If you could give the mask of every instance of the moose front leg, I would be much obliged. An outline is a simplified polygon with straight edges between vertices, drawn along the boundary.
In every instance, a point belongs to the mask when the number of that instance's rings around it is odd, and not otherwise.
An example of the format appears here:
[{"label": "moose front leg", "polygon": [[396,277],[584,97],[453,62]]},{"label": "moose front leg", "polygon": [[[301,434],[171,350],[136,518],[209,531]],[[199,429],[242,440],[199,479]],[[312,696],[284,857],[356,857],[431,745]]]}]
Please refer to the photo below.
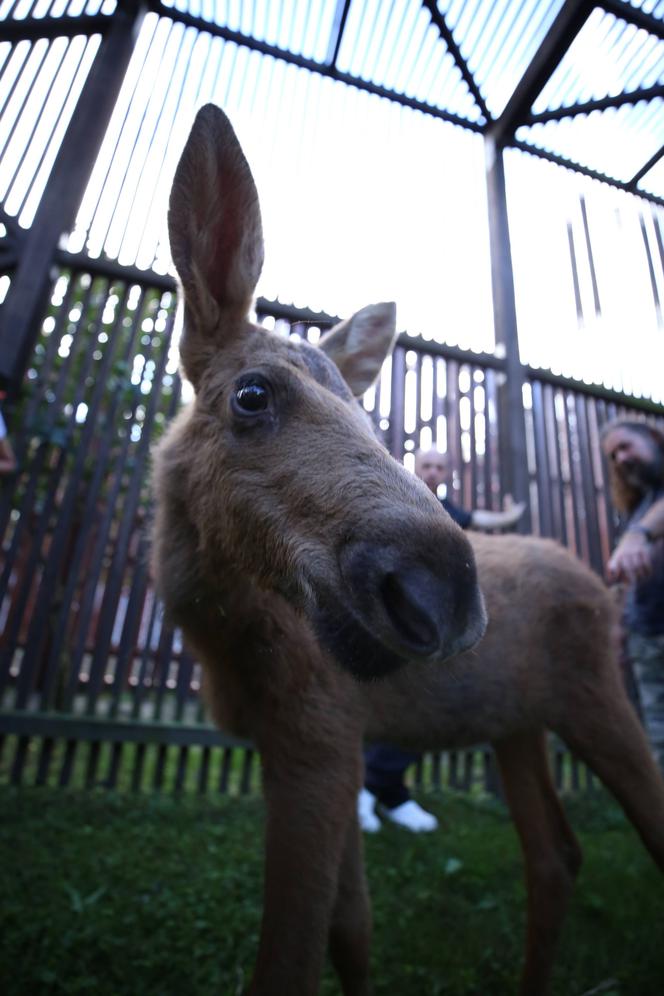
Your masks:
[{"label": "moose front leg", "polygon": [[370,992],[369,969],[369,959],[371,935],[371,908],[364,868],[362,840],[355,807],[353,807],[352,817],[347,830],[346,840],[341,862],[337,895],[330,930],[329,950],[332,961],[340,980],[344,996],[365,996]]},{"label": "moose front leg", "polygon": [[338,888],[340,871],[350,825],[353,819],[357,788],[354,759],[340,757],[338,751],[331,757],[312,756],[313,750],[304,757],[277,760],[264,755],[264,789],[266,804],[266,826],[263,917],[256,970],[248,992],[250,996],[314,996],[318,991]]}]

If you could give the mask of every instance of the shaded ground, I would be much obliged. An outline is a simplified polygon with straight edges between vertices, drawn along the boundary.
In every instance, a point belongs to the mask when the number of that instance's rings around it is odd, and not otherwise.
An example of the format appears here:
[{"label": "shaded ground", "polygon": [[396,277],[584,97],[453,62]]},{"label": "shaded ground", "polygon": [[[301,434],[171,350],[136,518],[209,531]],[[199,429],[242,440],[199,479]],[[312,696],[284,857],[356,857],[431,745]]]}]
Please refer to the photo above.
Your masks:
[{"label": "shaded ground", "polygon": [[[255,798],[195,799],[0,787],[0,990],[7,996],[78,993],[106,996],[214,996],[240,994],[251,970],[258,937],[262,864],[262,803]],[[373,960],[376,996],[501,996],[515,993],[521,946],[524,901],[518,845],[503,807],[448,794],[425,797],[426,805],[442,819],[439,833],[418,838],[392,827],[365,841],[375,921]],[[579,996],[592,990],[607,996],[660,996],[664,988],[664,882],[620,812],[604,796],[576,801],[569,807],[587,857],[566,927],[555,977],[553,996]],[[329,972],[321,990],[328,996],[339,991]]]}]

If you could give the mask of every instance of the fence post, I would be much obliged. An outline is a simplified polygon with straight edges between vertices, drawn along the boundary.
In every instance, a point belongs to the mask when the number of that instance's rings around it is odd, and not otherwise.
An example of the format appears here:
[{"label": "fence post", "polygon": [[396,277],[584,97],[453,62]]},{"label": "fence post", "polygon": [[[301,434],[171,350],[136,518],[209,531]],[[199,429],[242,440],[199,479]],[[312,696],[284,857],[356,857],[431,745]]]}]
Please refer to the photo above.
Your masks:
[{"label": "fence post", "polygon": [[529,477],[523,395],[524,369],[520,359],[518,339],[513,271],[507,209],[503,149],[489,133],[485,138],[485,149],[492,283],[496,345],[496,351],[504,356],[504,377],[498,391],[500,464],[503,493],[510,493],[514,499],[526,502],[526,510],[517,527],[518,531],[529,532],[531,528],[529,505]]},{"label": "fence post", "polygon": [[37,336],[39,323],[43,315],[49,286],[50,271],[59,239],[72,225],[113,111],[145,12],[145,6],[138,0],[120,0],[116,12],[109,17],[106,31],[71,119],[31,227],[22,241],[17,264],[0,320],[0,377],[13,396],[17,394]]}]

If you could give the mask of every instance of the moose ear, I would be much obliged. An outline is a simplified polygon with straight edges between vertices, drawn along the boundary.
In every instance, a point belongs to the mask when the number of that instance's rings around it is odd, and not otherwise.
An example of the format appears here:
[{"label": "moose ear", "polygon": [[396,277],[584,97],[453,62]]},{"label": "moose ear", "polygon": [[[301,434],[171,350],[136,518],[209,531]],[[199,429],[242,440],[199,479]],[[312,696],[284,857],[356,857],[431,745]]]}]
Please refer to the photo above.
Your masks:
[{"label": "moose ear", "polygon": [[371,385],[377,377],[384,361],[393,346],[396,329],[396,305],[392,302],[367,306],[348,319],[338,324],[320,339],[319,346],[336,365],[356,397],[360,397]]},{"label": "moose ear", "polygon": [[185,326],[180,346],[181,358],[187,376],[196,385],[206,365],[223,343],[225,330],[232,327],[225,319],[246,317],[263,263],[262,226],[257,192],[250,169],[231,125],[224,113],[214,105],[208,104],[199,110],[175,173],[169,201],[168,226],[172,256],[185,296]]}]

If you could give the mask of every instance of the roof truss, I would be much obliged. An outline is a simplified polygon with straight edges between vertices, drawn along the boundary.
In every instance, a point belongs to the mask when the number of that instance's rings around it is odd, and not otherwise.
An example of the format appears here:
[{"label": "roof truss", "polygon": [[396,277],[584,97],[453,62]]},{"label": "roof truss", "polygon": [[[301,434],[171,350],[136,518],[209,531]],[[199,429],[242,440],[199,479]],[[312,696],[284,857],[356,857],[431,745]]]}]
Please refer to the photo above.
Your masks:
[{"label": "roof truss", "polygon": [[[528,140],[516,139],[519,127],[542,123],[569,120],[577,116],[664,98],[664,86],[662,82],[609,96],[534,113],[531,109],[593,11],[598,8],[660,40],[664,39],[664,22],[623,0],[565,0],[500,115],[493,118],[481,89],[462,53],[460,44],[441,13],[435,0],[420,0],[447,51],[455,63],[481,117],[476,121],[370,81],[338,69],[338,58],[348,25],[353,0],[336,0],[324,61],[317,61],[164,4],[159,0],[147,0],[146,6],[161,15],[289,63],[438,118],[489,136],[497,147],[516,147],[559,163],[584,174],[638,194],[658,204],[664,204],[664,200],[638,188],[638,184],[663,157],[661,147],[637,170],[629,181],[612,176],[610,164],[599,171],[537,147]],[[110,17],[98,15],[94,17],[45,17],[38,20],[18,21],[5,20],[2,24],[2,36],[8,39],[23,37],[47,37],[109,30]]]}]

